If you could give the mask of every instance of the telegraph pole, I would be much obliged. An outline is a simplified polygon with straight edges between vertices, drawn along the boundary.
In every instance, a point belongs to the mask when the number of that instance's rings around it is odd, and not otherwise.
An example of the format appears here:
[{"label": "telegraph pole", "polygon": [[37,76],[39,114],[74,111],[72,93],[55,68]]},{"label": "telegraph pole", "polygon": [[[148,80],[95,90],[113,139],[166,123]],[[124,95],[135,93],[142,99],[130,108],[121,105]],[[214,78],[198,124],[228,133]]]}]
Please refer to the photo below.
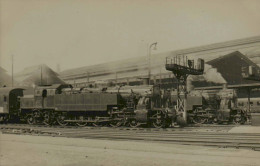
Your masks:
[{"label": "telegraph pole", "polygon": [[42,85],[42,64],[41,66],[41,87]]},{"label": "telegraph pole", "polygon": [[13,86],[13,81],[14,83],[13,74],[14,67],[13,62],[14,64],[13,59],[13,54],[12,57],[12,88]]}]

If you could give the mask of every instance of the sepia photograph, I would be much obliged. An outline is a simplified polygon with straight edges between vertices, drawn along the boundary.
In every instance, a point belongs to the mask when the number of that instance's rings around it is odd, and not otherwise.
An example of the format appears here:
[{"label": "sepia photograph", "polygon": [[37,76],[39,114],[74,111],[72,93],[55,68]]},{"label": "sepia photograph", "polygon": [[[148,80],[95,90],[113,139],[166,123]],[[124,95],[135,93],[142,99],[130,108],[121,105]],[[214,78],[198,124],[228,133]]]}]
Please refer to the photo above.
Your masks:
[{"label": "sepia photograph", "polygon": [[260,166],[260,0],[102,0],[0,0],[0,166]]}]

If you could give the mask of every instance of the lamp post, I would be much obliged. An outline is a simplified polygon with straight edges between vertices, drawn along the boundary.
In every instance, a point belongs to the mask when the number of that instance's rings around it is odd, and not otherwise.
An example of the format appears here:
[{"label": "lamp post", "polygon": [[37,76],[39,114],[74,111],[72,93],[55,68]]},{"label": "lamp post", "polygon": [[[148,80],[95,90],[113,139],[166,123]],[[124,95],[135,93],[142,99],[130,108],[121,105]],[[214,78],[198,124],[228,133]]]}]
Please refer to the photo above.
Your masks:
[{"label": "lamp post", "polygon": [[151,70],[151,50],[153,47],[153,50],[156,50],[157,42],[150,44],[149,48],[148,49],[148,85],[150,85]]},{"label": "lamp post", "polygon": [[14,56],[12,55],[11,59],[12,57],[12,88],[14,85],[14,78],[13,74],[14,70]]}]

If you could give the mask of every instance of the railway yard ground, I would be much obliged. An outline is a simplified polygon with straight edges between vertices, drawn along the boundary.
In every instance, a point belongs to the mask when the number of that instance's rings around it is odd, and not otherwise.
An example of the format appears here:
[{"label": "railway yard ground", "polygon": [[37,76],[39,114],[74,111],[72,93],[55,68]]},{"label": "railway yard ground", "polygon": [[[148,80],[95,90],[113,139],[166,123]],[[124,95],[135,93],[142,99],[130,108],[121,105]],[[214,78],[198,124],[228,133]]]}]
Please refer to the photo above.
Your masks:
[{"label": "railway yard ground", "polygon": [[245,125],[241,126],[231,125],[210,125],[192,126],[184,128],[170,128],[166,129],[144,128],[130,128],[124,127],[120,128],[102,127],[75,127],[77,126],[63,127],[56,126],[48,127],[44,127],[40,125],[32,126],[21,124],[0,124],[0,166],[31,166],[40,165],[44,166],[48,165],[55,166],[96,166],[116,166],[118,165],[135,166],[178,165],[183,166],[204,165],[219,166],[226,165],[237,166],[241,165],[256,166],[260,166],[260,127]]}]

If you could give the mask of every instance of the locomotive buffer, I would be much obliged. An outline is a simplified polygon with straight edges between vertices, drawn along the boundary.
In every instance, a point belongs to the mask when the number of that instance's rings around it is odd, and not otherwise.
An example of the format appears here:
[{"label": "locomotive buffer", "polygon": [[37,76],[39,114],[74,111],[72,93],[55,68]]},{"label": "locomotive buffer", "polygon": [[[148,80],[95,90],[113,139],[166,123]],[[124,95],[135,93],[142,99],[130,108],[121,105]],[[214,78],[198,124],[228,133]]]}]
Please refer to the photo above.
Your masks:
[{"label": "locomotive buffer", "polygon": [[176,108],[177,116],[177,122],[178,124],[183,126],[187,124],[187,112],[186,108],[187,104],[187,77],[190,75],[202,75],[204,71],[204,60],[202,59],[197,59],[197,65],[194,64],[194,60],[190,60],[185,56],[177,55],[173,57],[167,57],[166,60],[166,64],[165,66],[166,70],[172,71],[175,76],[177,80],[177,104]]}]

